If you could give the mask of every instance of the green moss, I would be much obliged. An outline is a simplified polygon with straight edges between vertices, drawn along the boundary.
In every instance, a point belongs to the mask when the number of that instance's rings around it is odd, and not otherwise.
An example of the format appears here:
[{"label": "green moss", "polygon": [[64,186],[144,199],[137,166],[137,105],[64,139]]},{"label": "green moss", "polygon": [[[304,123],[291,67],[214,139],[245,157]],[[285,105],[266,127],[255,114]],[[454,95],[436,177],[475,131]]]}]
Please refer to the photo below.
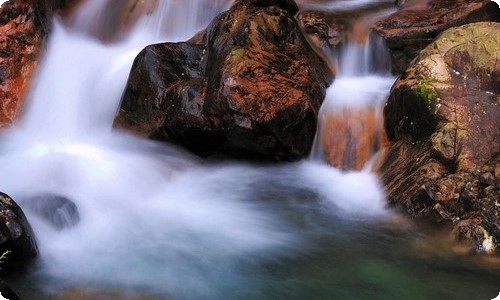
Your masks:
[{"label": "green moss", "polygon": [[438,102],[438,94],[434,87],[432,86],[431,81],[430,79],[423,79],[416,87],[416,93],[420,100],[422,100],[429,111],[430,112],[435,113],[436,111],[437,106]]},{"label": "green moss", "polygon": [[244,50],[242,49],[237,49],[233,51],[232,51],[230,55],[233,57],[242,58],[244,58],[245,54]]},{"label": "green moss", "polygon": [[241,48],[239,48],[230,52],[226,59],[225,64],[225,66],[231,70],[230,72],[235,74],[240,73],[246,65],[245,61],[246,62],[249,58],[248,53],[245,49]]}]

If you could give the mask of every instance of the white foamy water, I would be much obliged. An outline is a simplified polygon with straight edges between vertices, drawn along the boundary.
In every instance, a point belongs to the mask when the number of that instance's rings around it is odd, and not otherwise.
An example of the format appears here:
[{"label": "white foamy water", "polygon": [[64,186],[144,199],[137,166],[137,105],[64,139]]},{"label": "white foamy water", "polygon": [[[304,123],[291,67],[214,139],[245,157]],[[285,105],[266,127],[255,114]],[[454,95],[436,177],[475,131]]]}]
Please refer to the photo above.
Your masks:
[{"label": "white foamy water", "polygon": [[[112,124],[134,56],[147,44],[194,34],[201,24],[186,26],[175,23],[158,34],[158,21],[175,14],[176,19],[199,23],[201,11],[191,21],[192,13],[207,3],[203,0],[195,1],[160,1],[161,13],[142,19],[129,37],[116,44],[107,45],[78,28],[65,28],[58,23],[54,28],[47,52],[30,95],[27,107],[20,122],[11,130],[3,134],[0,141],[0,189],[14,197],[22,207],[25,200],[38,194],[51,193],[66,196],[77,205],[81,221],[75,226],[58,232],[36,213],[28,211],[27,216],[34,228],[41,254],[40,266],[36,273],[51,288],[70,286],[92,286],[139,290],[182,298],[219,299],[233,290],[258,288],[260,279],[254,277],[251,266],[269,260],[296,255],[308,251],[307,237],[314,233],[316,225],[307,230],[289,215],[291,211],[297,215],[319,214],[347,220],[370,220],[386,215],[384,196],[374,175],[367,173],[343,173],[326,165],[307,162],[277,167],[261,167],[236,163],[208,165],[170,146],[140,139],[112,130]],[[89,1],[81,14],[98,9],[103,2]],[[299,206],[296,197],[303,193],[309,196]],[[210,18],[205,14],[205,24]]]},{"label": "white foamy water", "polygon": [[350,77],[339,77],[326,92],[325,101],[321,109],[324,112],[335,110],[340,110],[345,108],[378,107],[382,105],[388,95],[388,92],[393,84],[395,79],[389,75],[384,76],[378,75],[366,75],[368,76]]}]

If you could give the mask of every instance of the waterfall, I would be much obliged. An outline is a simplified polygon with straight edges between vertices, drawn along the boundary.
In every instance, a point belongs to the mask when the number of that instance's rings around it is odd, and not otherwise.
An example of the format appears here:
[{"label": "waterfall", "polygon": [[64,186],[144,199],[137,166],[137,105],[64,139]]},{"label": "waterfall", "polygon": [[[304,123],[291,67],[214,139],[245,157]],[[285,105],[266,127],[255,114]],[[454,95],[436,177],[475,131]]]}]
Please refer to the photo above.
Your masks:
[{"label": "waterfall", "polygon": [[352,26],[353,30],[348,35],[348,40],[342,44],[329,55],[337,71],[337,76],[333,84],[327,89],[326,96],[319,113],[318,120],[318,128],[310,158],[315,161],[325,161],[336,167],[348,170],[354,169],[361,170],[370,159],[381,147],[384,141],[382,125],[382,106],[395,79],[390,73],[390,55],[382,39],[378,36],[368,32],[370,26],[379,19],[395,12],[394,7],[369,14],[360,19]]},{"label": "waterfall", "polygon": [[[112,129],[112,124],[134,56],[145,46],[152,43],[189,38],[228,5],[228,1],[159,1],[155,9],[139,16],[126,35],[119,38],[105,38],[95,31],[107,16],[104,12],[114,0],[88,0],[80,7],[77,15],[68,22],[56,22],[49,43],[48,48],[28,98],[28,103],[20,121],[10,130],[2,134],[0,142],[0,163],[3,169],[0,179],[0,190],[9,194],[24,208],[41,194],[52,194],[65,196],[77,206],[80,219],[77,225],[63,230],[54,229],[37,211],[25,210],[39,243],[41,259],[34,276],[52,289],[76,286],[135,290],[187,299],[221,299],[238,292],[252,294],[261,287],[261,279],[254,277],[260,265],[271,261],[295,256],[313,249],[315,244],[307,241],[328,231],[313,222],[318,214],[329,219],[356,220],[369,220],[387,216],[383,193],[374,174],[366,173],[343,173],[324,164],[307,161],[283,166],[267,167],[238,164],[209,164],[201,162],[173,146],[152,142]],[[339,76],[335,84],[345,84],[354,89],[360,84],[369,86],[381,78],[369,79],[371,75],[363,77],[368,81],[350,83]],[[337,93],[333,88],[327,94]],[[377,95],[381,89],[374,88]]]}]

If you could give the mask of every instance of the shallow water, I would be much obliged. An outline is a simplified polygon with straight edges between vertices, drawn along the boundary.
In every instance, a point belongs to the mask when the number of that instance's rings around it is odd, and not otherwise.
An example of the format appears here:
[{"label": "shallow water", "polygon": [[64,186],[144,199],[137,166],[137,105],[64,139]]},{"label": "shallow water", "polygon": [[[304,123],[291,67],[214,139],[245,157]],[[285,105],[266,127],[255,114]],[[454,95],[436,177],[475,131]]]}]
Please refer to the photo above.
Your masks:
[{"label": "shallow water", "polygon": [[[0,190],[10,194],[23,208],[32,196],[49,193],[66,196],[77,205],[80,218],[78,225],[58,231],[35,212],[25,211],[35,231],[40,249],[40,258],[28,273],[7,279],[23,299],[51,299],[73,288],[94,291],[98,294],[117,293],[118,299],[140,295],[171,299],[492,299],[500,290],[500,268],[472,258],[455,255],[440,244],[423,247],[435,239],[387,208],[382,190],[375,175],[368,172],[342,172],[321,162],[311,161],[272,166],[247,164],[239,162],[215,163],[204,162],[172,146],[144,140],[112,129],[112,123],[133,58],[144,45],[157,41],[182,39],[193,34],[207,23],[210,17],[196,19],[194,24],[157,31],[158,22],[154,15],[140,21],[128,38],[111,45],[104,43],[76,22],[68,28],[60,24],[55,27],[44,62],[30,96],[29,103],[21,121],[0,137]],[[361,84],[373,88],[359,94],[359,105],[378,105],[390,86],[391,77],[370,74],[362,66]],[[328,95],[353,94],[360,81],[350,81],[353,76],[341,76],[336,84],[344,89],[330,88]],[[160,1],[165,14],[188,12],[203,2],[198,1],[181,2],[190,7],[168,11],[168,2]],[[88,1],[90,11],[102,1]]]}]

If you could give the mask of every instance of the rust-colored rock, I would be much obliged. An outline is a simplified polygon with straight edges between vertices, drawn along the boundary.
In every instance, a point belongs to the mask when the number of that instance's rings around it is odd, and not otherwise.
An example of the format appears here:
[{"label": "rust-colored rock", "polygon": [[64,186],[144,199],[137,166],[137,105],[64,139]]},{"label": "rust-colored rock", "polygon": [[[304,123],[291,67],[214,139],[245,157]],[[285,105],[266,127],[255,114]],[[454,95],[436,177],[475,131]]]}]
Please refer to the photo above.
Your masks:
[{"label": "rust-colored rock", "polygon": [[3,4],[0,10],[0,128],[6,127],[16,120],[23,106],[25,97],[41,56],[46,38],[50,29],[51,18],[55,11],[69,3],[70,1],[61,0],[57,1],[43,0],[32,1],[24,0],[12,0]]},{"label": "rust-colored rock", "polygon": [[476,23],[448,30],[424,50],[395,84],[385,108],[385,128],[392,145],[381,168],[381,172],[391,203],[405,209],[414,216],[429,218],[437,222],[454,225],[455,238],[471,242],[477,252],[493,253],[500,246],[500,109],[500,23]]},{"label": "rust-colored rock", "polygon": [[493,1],[487,0],[450,0],[446,1],[440,0],[432,0],[430,1],[405,1],[402,9],[378,22],[372,27],[373,31],[383,37],[392,55],[392,68],[394,73],[401,74],[406,68],[411,60],[417,56],[419,52],[434,40],[440,33],[449,28],[475,22],[484,21],[492,21],[496,22],[500,21],[500,8]]},{"label": "rust-colored rock", "polygon": [[326,114],[324,122],[324,127],[321,136],[321,140],[327,162],[333,166],[346,170],[361,170],[373,155],[379,150],[385,139],[381,117],[376,108],[372,107],[364,108],[345,108],[337,112]]},{"label": "rust-colored rock", "polygon": [[5,127],[12,123],[18,116],[24,102],[24,98],[29,87],[30,80],[34,73],[41,53],[41,46],[43,38],[43,29],[36,25],[36,15],[33,8],[19,0],[20,4],[7,2],[0,10],[0,47],[1,51],[0,64],[0,126]]},{"label": "rust-colored rock", "polygon": [[311,49],[292,15],[298,11],[294,1],[278,1],[236,1],[230,10],[219,15],[209,26],[205,34],[197,37],[197,43],[171,43],[149,46],[139,54],[132,68],[116,124],[132,130],[142,135],[162,140],[171,140],[202,156],[213,155],[228,155],[234,157],[281,160],[295,160],[307,155],[314,139],[317,114],[332,76],[322,60]]}]

